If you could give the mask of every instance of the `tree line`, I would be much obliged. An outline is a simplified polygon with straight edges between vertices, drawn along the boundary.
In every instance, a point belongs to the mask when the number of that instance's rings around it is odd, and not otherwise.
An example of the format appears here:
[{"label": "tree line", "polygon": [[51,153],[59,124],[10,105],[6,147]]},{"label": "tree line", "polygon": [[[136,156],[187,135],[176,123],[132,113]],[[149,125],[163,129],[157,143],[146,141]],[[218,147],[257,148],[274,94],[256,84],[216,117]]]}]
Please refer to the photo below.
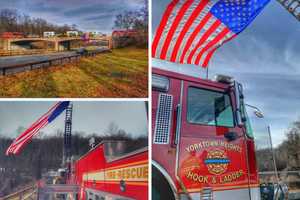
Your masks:
[{"label": "tree line", "polygon": [[117,15],[114,22],[114,28],[119,29],[123,29],[127,30],[132,29],[147,32],[148,30],[148,0],[144,0],[143,7],[140,9],[136,11],[126,11]]},{"label": "tree line", "polygon": [[[279,171],[286,170],[292,171],[296,170],[300,170],[300,119],[297,120],[291,124],[290,128],[285,132],[285,140],[282,141],[281,144],[276,147],[272,147],[274,148],[276,164]],[[272,171],[274,170],[274,166],[272,160],[273,155],[270,149],[260,149],[256,154],[259,161],[266,161],[264,162],[259,162],[258,165],[260,171]]]},{"label": "tree line", "polygon": [[70,25],[66,24],[61,26],[53,24],[44,19],[40,18],[35,18],[28,16],[30,15],[22,14],[18,11],[14,9],[3,9],[1,10],[0,11],[0,34],[4,32],[20,32],[26,35],[37,35],[42,36],[43,32],[52,31],[53,31],[58,34],[63,34],[67,31],[73,30],[77,30],[77,25],[75,24]]},{"label": "tree line", "polygon": [[133,30],[137,32],[133,35],[129,36],[129,35],[118,37],[114,37],[113,39],[114,43],[114,47],[120,48],[128,46],[135,46],[145,48],[149,47],[148,46],[148,0],[144,0],[144,2],[143,7],[138,10],[134,11],[126,11],[117,15],[116,15],[114,23],[114,29],[129,30]]}]

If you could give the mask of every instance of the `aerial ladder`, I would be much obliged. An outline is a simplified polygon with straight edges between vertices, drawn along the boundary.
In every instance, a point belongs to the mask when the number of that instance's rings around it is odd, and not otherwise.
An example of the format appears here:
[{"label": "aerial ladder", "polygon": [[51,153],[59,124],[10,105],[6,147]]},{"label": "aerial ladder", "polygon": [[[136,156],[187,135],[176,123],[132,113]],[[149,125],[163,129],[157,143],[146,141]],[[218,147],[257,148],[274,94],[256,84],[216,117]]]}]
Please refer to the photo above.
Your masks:
[{"label": "aerial ladder", "polygon": [[300,20],[300,0],[277,0],[283,7],[287,9],[287,11],[291,13],[299,22]]}]

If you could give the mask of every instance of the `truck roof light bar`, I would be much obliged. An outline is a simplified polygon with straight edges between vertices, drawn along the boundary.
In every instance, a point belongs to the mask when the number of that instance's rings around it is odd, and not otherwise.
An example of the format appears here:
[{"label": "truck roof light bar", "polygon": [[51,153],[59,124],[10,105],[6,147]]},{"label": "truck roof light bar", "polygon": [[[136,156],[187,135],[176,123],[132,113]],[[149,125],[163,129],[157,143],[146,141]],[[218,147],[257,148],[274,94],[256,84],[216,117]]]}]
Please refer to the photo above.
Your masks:
[{"label": "truck roof light bar", "polygon": [[215,74],[214,80],[217,82],[224,83],[228,84],[233,83],[234,79],[233,81],[233,77],[228,76],[224,75],[217,74],[216,76]]},{"label": "truck roof light bar", "polygon": [[167,92],[169,89],[169,79],[166,77],[158,75],[153,74],[152,77],[152,88],[161,92]]}]

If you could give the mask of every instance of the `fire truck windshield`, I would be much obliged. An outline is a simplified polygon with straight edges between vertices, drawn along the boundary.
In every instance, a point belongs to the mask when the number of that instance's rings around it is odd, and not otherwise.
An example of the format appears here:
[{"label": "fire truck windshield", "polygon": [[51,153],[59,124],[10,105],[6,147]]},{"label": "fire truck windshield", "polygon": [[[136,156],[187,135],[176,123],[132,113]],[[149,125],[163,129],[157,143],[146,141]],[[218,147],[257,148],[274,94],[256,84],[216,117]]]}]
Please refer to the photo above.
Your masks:
[{"label": "fire truck windshield", "polygon": [[189,123],[201,124],[202,125],[218,126],[233,127],[234,123],[233,112],[230,99],[229,94],[220,92],[203,89],[192,87],[188,88],[187,107],[187,119]]}]

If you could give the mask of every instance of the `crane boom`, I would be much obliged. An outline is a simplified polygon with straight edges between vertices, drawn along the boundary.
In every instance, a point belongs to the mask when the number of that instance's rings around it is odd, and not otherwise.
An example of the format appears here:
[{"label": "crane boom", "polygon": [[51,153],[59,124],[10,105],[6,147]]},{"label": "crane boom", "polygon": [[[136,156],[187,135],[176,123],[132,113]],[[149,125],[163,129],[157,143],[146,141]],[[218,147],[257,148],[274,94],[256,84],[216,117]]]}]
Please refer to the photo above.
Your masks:
[{"label": "crane boom", "polygon": [[287,11],[291,13],[294,17],[300,21],[300,0],[277,0],[281,5],[287,9]]}]

